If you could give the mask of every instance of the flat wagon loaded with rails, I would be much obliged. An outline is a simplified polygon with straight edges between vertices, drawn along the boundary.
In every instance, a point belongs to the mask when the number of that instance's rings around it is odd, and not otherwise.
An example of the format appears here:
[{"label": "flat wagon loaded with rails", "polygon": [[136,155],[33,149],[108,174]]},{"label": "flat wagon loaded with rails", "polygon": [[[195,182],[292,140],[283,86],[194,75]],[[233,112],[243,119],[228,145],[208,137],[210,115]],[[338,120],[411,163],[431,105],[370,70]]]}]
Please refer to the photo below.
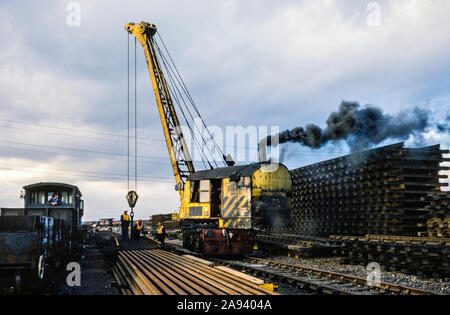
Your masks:
[{"label": "flat wagon loaded with rails", "polygon": [[24,186],[24,208],[1,208],[0,219],[0,287],[8,291],[21,291],[25,289],[36,289],[50,278],[52,272],[63,263],[71,260],[78,254],[83,241],[83,236],[81,232],[81,221],[84,205],[80,191],[77,186],[59,183],[40,183]]}]

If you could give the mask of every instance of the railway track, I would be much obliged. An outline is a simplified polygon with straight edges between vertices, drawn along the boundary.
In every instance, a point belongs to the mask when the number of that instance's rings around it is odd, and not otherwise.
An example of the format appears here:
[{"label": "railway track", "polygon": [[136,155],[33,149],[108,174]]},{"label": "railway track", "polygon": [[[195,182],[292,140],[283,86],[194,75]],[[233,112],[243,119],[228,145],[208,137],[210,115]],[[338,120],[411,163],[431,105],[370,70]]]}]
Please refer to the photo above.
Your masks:
[{"label": "railway track", "polygon": [[241,262],[217,259],[211,259],[214,263],[227,266],[233,268],[255,275],[261,275],[267,278],[290,284],[292,286],[312,291],[319,294],[358,295],[378,295],[382,294],[401,295],[442,295],[440,293],[413,288],[392,283],[381,282],[376,286],[368,286],[365,278],[340,273],[297,265],[287,264],[276,261],[251,257],[246,257],[245,261],[251,264]]}]

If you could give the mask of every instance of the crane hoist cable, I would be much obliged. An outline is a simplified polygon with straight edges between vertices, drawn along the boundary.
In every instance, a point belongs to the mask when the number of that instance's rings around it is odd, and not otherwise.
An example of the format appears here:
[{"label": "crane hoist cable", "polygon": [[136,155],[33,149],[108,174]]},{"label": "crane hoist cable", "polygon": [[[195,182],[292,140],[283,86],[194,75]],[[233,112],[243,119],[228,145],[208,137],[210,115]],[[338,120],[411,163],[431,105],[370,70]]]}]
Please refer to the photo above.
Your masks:
[{"label": "crane hoist cable", "polygon": [[129,73],[130,75],[130,70],[129,59],[130,61],[129,52],[129,36],[127,36],[127,189],[129,192],[130,188],[130,150],[129,146],[130,140],[130,78]]},{"label": "crane hoist cable", "polygon": [[[170,72],[166,70],[169,81],[167,82],[168,88],[175,101],[175,103],[180,110],[185,120],[193,139],[195,145],[200,153],[203,152],[202,148],[202,144],[200,144],[192,127],[179,100],[179,97],[182,98],[182,96],[179,91]],[[201,154],[200,156],[205,169],[209,167],[205,164],[207,163],[209,164],[210,168],[212,168],[211,164],[205,154]],[[193,116],[183,99],[182,101],[185,105],[187,111],[192,120],[194,120]],[[161,58],[164,66],[167,70],[167,66],[164,58]],[[197,127],[197,131],[202,132]],[[155,42],[155,48],[156,46],[158,51],[158,48]],[[195,127],[195,122],[194,125]]]},{"label": "crane hoist cable", "polygon": [[[186,121],[190,130],[195,129],[200,133],[202,145],[200,146],[199,151],[205,158],[211,169],[212,167],[218,167],[217,161],[221,159],[225,166],[229,165],[225,156],[222,150],[215,140],[204,120],[200,114],[196,105],[175,63],[169,51],[166,46],[162,37],[158,32],[157,34],[167,55],[167,58],[155,39],[154,41],[155,47],[165,69],[165,71],[169,79],[168,85],[171,85],[172,94]],[[194,116],[188,106],[190,105],[197,117],[201,122],[207,133],[210,142],[219,156],[213,154],[206,140],[198,126],[194,120]],[[182,105],[184,105],[187,112],[195,127],[191,128],[189,120],[182,109]],[[195,133],[191,136],[195,139]],[[187,102],[185,101],[185,97],[187,98]],[[205,146],[205,150],[201,149]]]},{"label": "crane hoist cable", "polygon": [[[168,83],[168,87],[169,91],[173,96],[175,101],[181,112],[183,117],[184,117],[185,121],[188,121],[188,119],[183,109],[179,106],[178,105],[179,104],[178,95],[174,92],[172,87],[170,83]],[[201,144],[199,144],[198,139],[194,136],[192,138],[194,142],[194,144],[201,153]],[[207,167],[206,162],[208,161],[205,161],[204,155],[201,155],[201,157],[202,163],[206,170]],[[192,135],[194,135],[194,131],[189,123],[187,123],[187,125]],[[170,76],[169,77],[169,81],[171,81],[172,80]]]},{"label": "crane hoist cable", "polygon": [[135,107],[134,111],[135,115],[135,122],[134,127],[135,135],[134,140],[135,138],[135,155],[134,153],[135,159],[135,191],[137,191],[137,175],[138,177],[137,170],[138,172],[137,165],[137,115],[137,41],[136,37],[134,41],[135,43],[135,52],[134,56],[135,66],[134,72],[135,76],[134,88],[135,88],[134,92],[135,92],[134,98],[135,102]]},{"label": "crane hoist cable", "polygon": [[130,136],[131,125],[130,124],[130,116],[131,111],[130,102],[130,48],[129,35],[127,35],[127,188],[128,192],[126,198],[131,209],[130,214],[131,222],[131,226],[133,226],[134,208],[138,199],[137,190],[137,179],[138,175],[137,160],[137,57],[137,48],[136,37],[134,43],[134,110],[134,190],[130,190],[130,160],[131,162],[130,145],[131,141]]},{"label": "crane hoist cable", "polygon": [[[203,123],[201,127],[205,126],[205,130],[209,133],[211,141],[216,151],[220,152],[221,156],[214,156],[206,140],[202,135],[201,139],[203,144],[206,148],[205,156],[209,153],[211,160],[208,159],[208,163],[211,169],[212,167],[213,169],[212,162],[216,168],[219,167],[217,163],[218,160],[222,160],[223,153],[213,137],[212,136],[206,124],[196,108],[191,96],[182,78],[179,73],[178,69],[173,60],[169,52],[165,46],[165,48],[170,60],[168,60],[161,51],[156,42],[155,44],[159,51],[164,64],[168,71],[169,77],[174,81],[178,81],[173,83],[177,92],[181,97],[183,103],[191,118],[194,123],[195,128],[201,135],[202,132],[199,127],[195,122],[194,116],[189,108],[187,103],[182,95],[185,94],[191,106],[197,114],[197,118]],[[164,43],[160,35],[158,34],[162,42],[164,47]],[[181,108],[181,103],[177,105]],[[182,92],[179,92],[181,88]],[[175,80],[172,78],[173,76]]]},{"label": "crane hoist cable", "polygon": [[198,116],[202,122],[202,123],[205,128],[218,151],[223,155],[221,156],[225,156],[217,143],[217,142],[214,141],[214,137],[213,137],[200,112],[191,95],[191,94],[187,88],[185,83],[178,70],[178,68],[172,58],[172,56],[167,48],[167,47],[160,33],[157,33],[158,36],[172,64],[175,69],[177,75],[175,76],[178,78],[182,88],[189,100]]},{"label": "crane hoist cable", "polygon": [[[171,74],[167,67],[165,60],[161,54],[156,42],[155,43],[155,47],[160,56],[160,60],[161,59],[166,70],[167,76],[169,80],[167,82],[167,86],[171,95],[175,101],[175,103],[180,110],[190,132],[191,133],[194,144],[199,152],[202,152],[202,147],[197,138],[185,112],[181,106],[180,107],[179,95],[176,92],[177,89],[173,78]],[[207,168],[206,162],[210,165],[208,160],[205,161],[205,155],[201,154],[200,156],[204,167]],[[192,119],[192,115],[190,115]]]},{"label": "crane hoist cable", "polygon": [[175,70],[177,75],[176,77],[179,78],[180,84],[188,98],[195,111],[200,119],[203,125],[208,133],[210,138],[213,142],[213,143],[216,148],[221,154],[223,158],[226,167],[228,165],[225,154],[223,152],[220,147],[215,140],[200,113],[197,106],[194,101],[188,89],[187,88],[185,83],[179,72],[177,67],[173,60],[173,59],[162,37],[159,32],[157,34]]},{"label": "crane hoist cable", "polygon": [[[155,41],[155,46],[156,50],[165,69],[168,79],[167,84],[171,94],[175,101],[175,103],[180,110],[190,131],[195,144],[197,148],[200,153],[203,164],[207,168],[205,161],[212,170],[213,167],[211,163],[215,163],[214,157],[210,151],[204,139],[201,135],[201,131],[195,123],[193,115],[185,101],[183,95],[180,90],[173,76],[173,72],[164,55]],[[191,122],[183,109],[182,104],[184,104],[187,113],[188,113],[194,127],[191,126]],[[200,135],[201,140],[197,140],[195,129]],[[203,148],[203,143],[206,147],[206,150],[208,150],[209,158]],[[198,143],[202,141],[202,144]]]}]

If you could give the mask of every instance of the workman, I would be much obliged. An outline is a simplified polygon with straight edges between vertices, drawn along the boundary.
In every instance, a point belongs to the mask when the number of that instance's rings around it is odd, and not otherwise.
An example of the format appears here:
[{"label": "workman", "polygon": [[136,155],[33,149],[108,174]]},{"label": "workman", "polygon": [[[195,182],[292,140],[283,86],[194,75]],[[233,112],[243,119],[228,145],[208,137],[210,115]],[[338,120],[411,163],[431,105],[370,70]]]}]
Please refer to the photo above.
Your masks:
[{"label": "workman", "polygon": [[144,225],[142,221],[143,220],[138,220],[138,222],[133,225],[131,238],[136,240],[140,238],[141,232],[145,231],[144,230]]},{"label": "workman", "polygon": [[127,210],[124,210],[124,211],[120,218],[122,230],[122,240],[128,240],[128,229],[130,225],[130,217],[127,213]]},{"label": "workman", "polygon": [[60,205],[61,205],[62,202],[60,198],[59,197],[58,193],[54,193],[52,197],[48,202],[49,204],[53,206]]},{"label": "workman", "polygon": [[158,222],[157,239],[157,240],[162,243],[160,244],[164,243],[165,238],[166,234],[166,230],[164,226],[163,226],[161,222]]}]

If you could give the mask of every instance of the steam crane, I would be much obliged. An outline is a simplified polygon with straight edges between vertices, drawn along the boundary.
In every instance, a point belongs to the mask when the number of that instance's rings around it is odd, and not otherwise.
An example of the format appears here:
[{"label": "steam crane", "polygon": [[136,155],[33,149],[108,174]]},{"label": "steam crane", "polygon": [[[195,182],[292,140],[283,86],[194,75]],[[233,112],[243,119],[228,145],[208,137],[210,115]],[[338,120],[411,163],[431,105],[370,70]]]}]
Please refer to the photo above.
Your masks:
[{"label": "steam crane", "polygon": [[[176,68],[171,57],[167,58],[163,55],[155,39],[157,28],[154,24],[143,22],[137,25],[131,22],[125,25],[125,30],[134,36],[143,47],[160,117],[166,143],[176,183],[175,188],[179,193],[181,202],[180,213],[180,223],[183,235],[183,244],[185,248],[208,255],[239,255],[251,252],[254,244],[255,233],[258,229],[285,226],[289,219],[289,196],[292,184],[288,169],[281,164],[259,163],[235,166],[229,157],[225,157],[219,147],[214,143],[225,166],[220,168],[209,150],[209,160],[207,154],[207,141],[215,141],[210,133],[210,138],[193,139],[200,149],[205,170],[196,171],[192,161],[174,104],[174,100],[186,121],[189,116],[183,110],[180,91],[185,93],[199,116],[201,117]],[[169,81],[164,75],[161,61],[165,68]],[[193,128],[188,123],[191,133]],[[178,82],[180,89],[174,85]],[[206,124],[202,121],[208,132]]]},{"label": "steam crane", "polygon": [[155,25],[146,23],[142,23],[138,25],[134,25],[134,23],[129,23],[125,28],[130,34],[134,34],[143,47],[155,95],[162,126],[167,147],[176,182],[176,188],[179,192],[181,197],[183,196],[185,180],[189,175],[195,172],[194,166],[188,150],[174,106],[165,78],[162,72],[161,66],[157,57],[153,41],[153,37],[156,33],[157,29]]}]

